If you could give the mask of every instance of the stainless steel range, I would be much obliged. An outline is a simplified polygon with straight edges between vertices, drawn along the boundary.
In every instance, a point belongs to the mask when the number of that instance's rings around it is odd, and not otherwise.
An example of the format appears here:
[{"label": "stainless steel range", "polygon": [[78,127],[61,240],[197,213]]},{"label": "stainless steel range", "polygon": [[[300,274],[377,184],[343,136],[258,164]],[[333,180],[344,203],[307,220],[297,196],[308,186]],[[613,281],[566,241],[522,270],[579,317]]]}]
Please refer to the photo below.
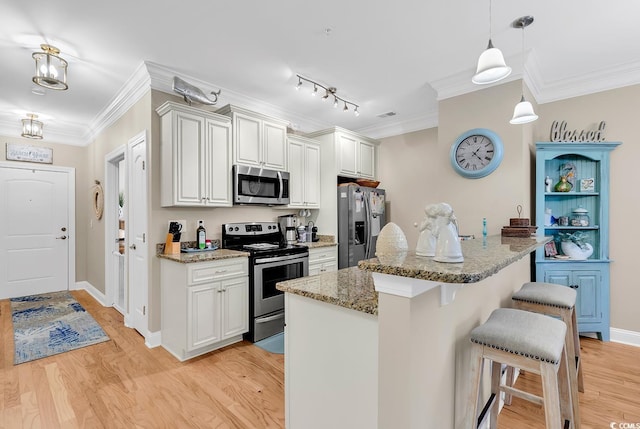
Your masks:
[{"label": "stainless steel range", "polygon": [[230,223],[222,225],[222,247],[234,250],[241,250],[250,252],[249,263],[249,332],[245,335],[245,339],[254,342],[283,331],[284,327],[284,294],[275,287],[277,283],[308,275],[308,248],[304,246],[286,245],[277,222],[253,222],[249,223]]}]

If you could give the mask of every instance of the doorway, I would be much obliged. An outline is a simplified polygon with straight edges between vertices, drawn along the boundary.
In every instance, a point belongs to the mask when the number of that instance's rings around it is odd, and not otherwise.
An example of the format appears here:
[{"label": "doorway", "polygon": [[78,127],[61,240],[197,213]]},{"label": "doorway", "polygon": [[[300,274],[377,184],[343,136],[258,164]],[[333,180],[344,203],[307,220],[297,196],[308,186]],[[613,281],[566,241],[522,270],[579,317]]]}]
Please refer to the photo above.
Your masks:
[{"label": "doorway", "polygon": [[33,165],[21,163],[0,163],[0,245],[0,299],[65,290],[69,290],[75,283],[75,172],[73,168]]},{"label": "doorway", "polygon": [[128,144],[117,149],[106,155],[105,160],[105,272],[105,293],[109,303],[124,315],[125,325],[135,329],[147,339],[149,335],[148,328],[148,267],[147,218],[148,209],[147,190],[147,148],[145,131],[129,140]]}]

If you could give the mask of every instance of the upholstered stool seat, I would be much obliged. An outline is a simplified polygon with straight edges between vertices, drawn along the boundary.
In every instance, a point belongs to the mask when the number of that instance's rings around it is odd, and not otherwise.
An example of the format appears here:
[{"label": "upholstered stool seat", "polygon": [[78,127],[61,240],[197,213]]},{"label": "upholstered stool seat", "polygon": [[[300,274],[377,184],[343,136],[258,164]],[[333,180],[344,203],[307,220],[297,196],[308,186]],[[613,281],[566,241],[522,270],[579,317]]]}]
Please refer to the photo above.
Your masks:
[{"label": "upholstered stool seat", "polygon": [[[547,428],[552,429],[564,428],[565,421],[569,421],[575,427],[573,411],[569,389],[568,368],[565,346],[566,324],[560,320],[536,313],[515,309],[503,308],[494,310],[485,323],[471,330],[472,354],[471,364],[472,384],[468,413],[464,422],[464,428],[476,429],[478,413],[478,395],[480,386],[482,361],[489,358],[492,362],[491,386],[492,400],[490,406],[490,428],[496,428],[499,407],[500,391],[543,405]],[[543,387],[543,398],[501,383],[501,364],[524,369],[541,375]]]},{"label": "upholstered stool seat", "polygon": [[540,282],[528,282],[523,285],[521,289],[512,295],[513,307],[516,308],[559,317],[566,323],[568,331],[566,341],[567,354],[574,357],[575,361],[574,367],[570,367],[570,377],[573,384],[577,383],[577,390],[584,393],[584,381],[581,360],[580,346],[575,307],[577,296],[576,290],[566,286],[556,284]]}]

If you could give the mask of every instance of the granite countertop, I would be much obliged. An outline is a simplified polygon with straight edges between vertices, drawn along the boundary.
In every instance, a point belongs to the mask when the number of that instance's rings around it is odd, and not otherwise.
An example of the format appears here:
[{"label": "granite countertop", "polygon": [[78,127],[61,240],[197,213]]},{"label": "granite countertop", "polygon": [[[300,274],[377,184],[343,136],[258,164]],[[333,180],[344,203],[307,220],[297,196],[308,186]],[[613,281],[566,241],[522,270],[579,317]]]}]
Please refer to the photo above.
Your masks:
[{"label": "granite countertop", "polygon": [[310,249],[328,247],[332,247],[337,246],[337,243],[335,242],[317,241],[319,242],[311,242],[297,243],[297,245],[304,246],[308,247]]},{"label": "granite countertop", "polygon": [[216,249],[218,250],[213,250],[195,253],[188,253],[168,254],[158,253],[157,257],[170,260],[181,263],[193,263],[219,260],[232,258],[245,257],[249,256],[248,252],[237,251],[226,249]]},{"label": "granite countertop", "polygon": [[371,274],[356,267],[352,267],[333,272],[329,272],[318,275],[295,279],[275,284],[278,290],[307,297],[328,303],[374,315],[378,315],[378,294],[375,290]]},{"label": "granite countertop", "polygon": [[458,263],[447,263],[437,262],[429,257],[416,256],[415,251],[401,252],[390,255],[382,255],[378,258],[360,261],[357,267],[368,271],[418,279],[449,283],[472,283],[480,281],[494,274],[533,251],[538,247],[551,240],[551,237],[532,236],[524,238],[495,235],[484,239],[463,240],[461,244],[464,262]]}]

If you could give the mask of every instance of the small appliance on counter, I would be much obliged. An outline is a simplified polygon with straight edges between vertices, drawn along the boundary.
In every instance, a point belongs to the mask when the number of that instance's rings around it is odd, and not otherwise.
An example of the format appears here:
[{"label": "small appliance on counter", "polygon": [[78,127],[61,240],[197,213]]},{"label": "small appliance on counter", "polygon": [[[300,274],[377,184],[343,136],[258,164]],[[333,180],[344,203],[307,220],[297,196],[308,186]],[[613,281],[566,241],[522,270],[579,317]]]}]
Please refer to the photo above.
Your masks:
[{"label": "small appliance on counter", "polygon": [[297,241],[297,233],[296,229],[297,225],[297,219],[295,215],[284,215],[278,217],[280,228],[283,238],[283,242],[287,245],[294,245]]}]

